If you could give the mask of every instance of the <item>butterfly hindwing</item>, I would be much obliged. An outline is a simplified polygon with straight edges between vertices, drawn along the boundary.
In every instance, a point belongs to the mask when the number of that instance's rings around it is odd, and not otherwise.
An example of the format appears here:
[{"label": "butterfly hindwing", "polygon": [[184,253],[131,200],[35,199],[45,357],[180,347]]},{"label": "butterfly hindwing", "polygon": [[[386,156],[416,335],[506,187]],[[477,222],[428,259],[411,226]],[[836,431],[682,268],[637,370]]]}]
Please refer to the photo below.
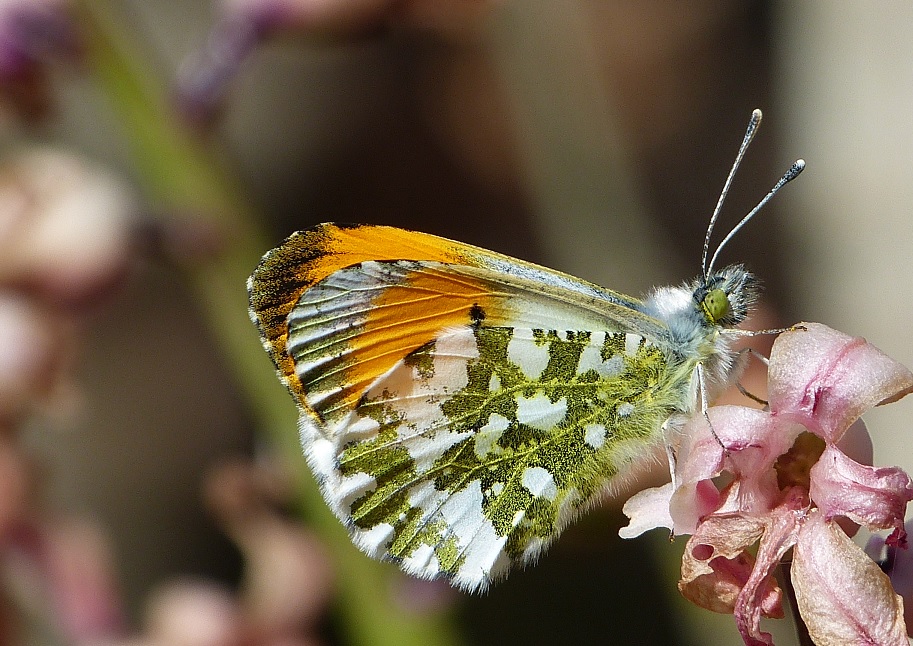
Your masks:
[{"label": "butterfly hindwing", "polygon": [[586,503],[590,502],[628,460],[656,440],[657,430],[685,395],[680,364],[673,368],[663,345],[665,327],[638,309],[639,302],[560,274],[465,245],[387,227],[342,228],[324,225],[292,238],[265,258],[251,280],[252,313],[282,376],[300,404],[303,444],[329,504],[350,529],[355,543],[370,555],[395,559],[410,573],[430,578],[444,575],[466,589],[482,588],[516,562],[532,561]]}]

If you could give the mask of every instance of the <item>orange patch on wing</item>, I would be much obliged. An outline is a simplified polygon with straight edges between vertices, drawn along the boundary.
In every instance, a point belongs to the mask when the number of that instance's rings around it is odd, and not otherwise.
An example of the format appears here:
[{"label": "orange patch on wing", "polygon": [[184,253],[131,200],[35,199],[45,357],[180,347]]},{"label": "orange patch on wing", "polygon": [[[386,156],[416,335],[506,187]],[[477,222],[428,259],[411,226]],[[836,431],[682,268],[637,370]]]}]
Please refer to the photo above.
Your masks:
[{"label": "orange patch on wing", "polygon": [[470,325],[476,317],[493,315],[497,300],[496,296],[472,279],[443,272],[424,270],[410,273],[407,283],[385,288],[373,303],[373,308],[359,334],[352,342],[354,346],[353,358],[355,362],[346,372],[345,401],[353,407],[361,395],[373,382],[409,354],[439,337],[445,328]]},{"label": "orange patch on wing", "polygon": [[[476,255],[497,255],[474,247],[435,236],[386,226],[322,224],[292,235],[263,258],[252,276],[249,295],[251,308],[271,356],[285,383],[300,404],[306,406],[304,391],[286,347],[288,336],[287,317],[305,291],[338,270],[369,260],[399,260],[430,261],[478,266]],[[358,341],[365,360],[353,376],[352,394],[374,376],[381,374],[408,353],[434,338],[432,332],[453,324],[466,324],[469,320],[469,309],[485,291],[465,281],[461,284],[425,277],[416,279],[416,284],[385,290],[377,311],[372,317],[368,335]],[[441,295],[432,303],[414,298],[420,285],[430,289],[439,288]],[[399,319],[399,330],[390,331],[394,316]]]},{"label": "orange patch on wing", "polygon": [[465,262],[465,254],[458,249],[460,244],[428,234],[409,231],[392,227],[363,225],[345,228],[327,224],[313,230],[325,236],[322,248],[323,254],[306,267],[308,284],[312,285],[340,269],[365,261],[403,260],[430,261],[459,264]]}]

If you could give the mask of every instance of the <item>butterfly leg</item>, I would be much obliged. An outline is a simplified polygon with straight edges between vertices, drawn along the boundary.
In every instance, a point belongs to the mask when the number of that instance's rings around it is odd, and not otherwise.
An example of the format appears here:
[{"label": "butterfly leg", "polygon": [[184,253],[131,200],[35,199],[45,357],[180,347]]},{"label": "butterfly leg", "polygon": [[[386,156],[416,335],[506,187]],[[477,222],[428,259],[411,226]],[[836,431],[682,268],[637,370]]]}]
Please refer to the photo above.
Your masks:
[{"label": "butterfly leg", "polygon": [[[766,366],[769,366],[769,358],[751,348],[744,348],[739,351],[737,361],[741,362],[744,361],[747,363],[746,357],[750,358],[754,357]],[[744,396],[764,406],[768,406],[768,401],[750,392],[742,385],[741,381],[737,381],[736,385],[740,393]]]},{"label": "butterfly leg", "polygon": [[727,457],[730,455],[728,450],[715,431],[709,417],[708,411],[709,405],[707,395],[706,375],[702,364],[699,363],[696,367],[698,379],[698,389],[700,408],[702,414],[712,435],[724,452]]},{"label": "butterfly leg", "polygon": [[800,331],[807,331],[806,327],[798,324],[784,328],[780,328],[760,330],[751,330],[733,329],[727,330],[727,333],[736,337],[750,337],[768,335],[776,335],[787,332]]},{"label": "butterfly leg", "polygon": [[663,442],[665,451],[667,457],[673,491],[677,489],[678,485],[678,481],[676,477],[676,470],[677,460],[672,438],[673,433],[670,427],[670,418],[664,422],[661,429],[663,436]]},{"label": "butterfly leg", "polygon": [[[786,332],[807,330],[803,325],[794,325],[786,328],[781,328],[751,331],[753,330],[729,330],[730,333],[738,337],[750,337],[766,335],[777,335]],[[747,354],[748,357],[753,356],[761,361],[765,366],[769,366],[769,359],[765,356],[750,348],[744,348],[738,352],[737,361],[742,362]],[[745,388],[740,381],[736,381],[736,385],[741,394],[750,399],[764,406],[768,406],[768,401],[752,393]]]}]

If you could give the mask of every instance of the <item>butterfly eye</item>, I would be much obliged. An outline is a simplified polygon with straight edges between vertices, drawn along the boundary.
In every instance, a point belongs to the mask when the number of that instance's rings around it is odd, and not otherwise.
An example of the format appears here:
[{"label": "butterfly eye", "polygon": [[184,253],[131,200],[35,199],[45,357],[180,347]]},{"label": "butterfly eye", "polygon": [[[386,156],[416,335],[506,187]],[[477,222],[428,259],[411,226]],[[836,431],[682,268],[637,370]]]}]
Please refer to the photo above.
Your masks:
[{"label": "butterfly eye", "polygon": [[702,303],[702,308],[707,319],[713,324],[719,324],[720,321],[732,313],[731,305],[727,294],[721,289],[716,288],[709,291],[704,297]]}]

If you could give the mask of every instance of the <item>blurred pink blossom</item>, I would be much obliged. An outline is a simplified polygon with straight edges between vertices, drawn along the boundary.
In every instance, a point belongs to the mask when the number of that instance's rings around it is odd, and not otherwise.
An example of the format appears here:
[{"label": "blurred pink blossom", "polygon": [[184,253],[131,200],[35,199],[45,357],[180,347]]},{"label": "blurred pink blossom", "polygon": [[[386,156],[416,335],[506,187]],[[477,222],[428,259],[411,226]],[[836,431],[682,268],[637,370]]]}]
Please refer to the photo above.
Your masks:
[{"label": "blurred pink blossom", "polygon": [[[38,471],[23,449],[18,434],[23,419],[66,382],[78,345],[84,308],[110,294],[125,275],[136,251],[136,202],[132,191],[121,180],[78,156],[60,150],[29,148],[0,162],[0,472],[0,578],[5,584],[0,600],[0,615],[14,618],[9,632],[0,621],[0,643],[23,643],[27,636],[46,635],[63,644],[174,646],[316,646],[317,631],[333,592],[333,575],[327,554],[310,532],[278,511],[292,496],[290,481],[277,470],[240,462],[221,467],[210,478],[206,493],[211,509],[245,556],[244,581],[237,593],[207,581],[180,580],[163,587],[150,600],[143,635],[128,639],[110,551],[100,531],[89,522],[66,519],[40,506]],[[192,241],[212,239],[211,232],[164,226],[154,229],[161,241],[178,255]]]},{"label": "blurred pink blossom", "polygon": [[180,580],[166,584],[156,591],[147,602],[145,617],[147,635],[144,643],[177,646],[243,646],[245,642],[242,630],[241,613],[238,601],[229,589],[215,584],[197,580]]},{"label": "blurred pink blossom", "polygon": [[320,646],[318,628],[327,611],[333,592],[333,575],[328,556],[320,542],[303,526],[284,517],[279,508],[292,496],[291,481],[278,467],[258,465],[239,460],[224,464],[213,470],[207,481],[205,494],[208,505],[229,535],[241,549],[245,564],[240,590],[234,591],[210,581],[186,578],[168,583],[155,592],[148,601],[142,636],[108,642],[106,646]]},{"label": "blurred pink blossom", "polygon": [[457,32],[478,26],[486,15],[502,0],[222,0],[218,19],[204,45],[185,60],[178,73],[177,95],[184,113],[194,122],[204,124],[211,120],[220,107],[229,86],[243,63],[261,43],[280,34],[291,34],[343,38],[371,33],[385,26],[394,25],[437,32]]},{"label": "blurred pink blossom", "polygon": [[73,343],[65,322],[55,320],[45,305],[21,294],[0,289],[0,420],[13,421],[26,411],[33,409],[39,401],[51,393],[61,378],[62,367]]},{"label": "blurred pink blossom", "polygon": [[[673,484],[634,495],[624,507],[632,523],[620,533],[627,538],[653,527],[668,527],[676,534],[692,534],[684,551],[680,591],[692,602],[718,612],[732,612],[746,645],[772,644],[770,635],[759,630],[760,617],[782,617],[781,595],[772,571],[791,548],[793,552],[791,578],[800,614],[816,644],[907,644],[902,602],[883,571],[851,541],[842,527],[848,520],[872,530],[892,530],[886,541],[892,547],[905,547],[904,511],[913,494],[913,483],[901,469],[869,467],[850,458],[838,445],[852,425],[855,444],[869,446],[858,438],[866,433],[858,417],[870,407],[898,399],[913,390],[913,373],[866,342],[816,324],[806,324],[805,329],[781,334],[773,345],[768,376],[769,412],[735,406],[712,407],[708,412],[713,434],[702,415],[694,416],[684,428]],[[725,472],[730,476],[721,485],[717,479]]]},{"label": "blurred pink blossom", "polygon": [[[42,635],[59,643],[86,644],[120,636],[125,628],[110,550],[100,530],[91,521],[71,519],[41,507],[39,470],[22,446],[19,436],[23,420],[65,390],[70,378],[68,371],[79,342],[81,306],[107,295],[126,270],[131,251],[133,196],[121,181],[74,154],[34,147],[0,161],[0,579],[4,584],[0,602],[0,612],[12,628],[0,636],[4,643],[28,643]],[[56,4],[37,2],[30,8],[37,12],[54,10]],[[0,5],[0,24],[7,15],[13,2]]]},{"label": "blurred pink blossom", "polygon": [[45,69],[49,62],[61,59],[72,59],[77,55],[79,47],[74,24],[70,17],[68,0],[0,0],[0,94],[20,115],[29,119],[44,116],[50,105],[50,101]]},{"label": "blurred pink blossom", "polygon": [[51,396],[66,392],[65,377],[78,345],[78,309],[106,297],[124,276],[131,259],[135,201],[131,190],[121,180],[72,153],[46,148],[30,148],[0,160],[0,340],[0,420],[14,421],[21,415],[42,405]]},{"label": "blurred pink blossom", "polygon": [[315,536],[298,522],[286,518],[278,511],[293,495],[292,479],[277,466],[253,465],[242,461],[223,464],[211,474],[207,487],[207,500],[226,532],[240,548],[245,558],[245,572],[242,584],[242,602],[246,618],[254,632],[270,640],[306,634],[319,624],[329,604],[334,587],[329,555]]},{"label": "blurred pink blossom", "polygon": [[134,215],[137,210],[135,196],[124,182],[107,171],[72,153],[50,148],[31,148],[9,157],[0,164],[0,283],[26,290],[55,304],[79,304],[93,301],[106,293],[126,271],[130,258]]}]

